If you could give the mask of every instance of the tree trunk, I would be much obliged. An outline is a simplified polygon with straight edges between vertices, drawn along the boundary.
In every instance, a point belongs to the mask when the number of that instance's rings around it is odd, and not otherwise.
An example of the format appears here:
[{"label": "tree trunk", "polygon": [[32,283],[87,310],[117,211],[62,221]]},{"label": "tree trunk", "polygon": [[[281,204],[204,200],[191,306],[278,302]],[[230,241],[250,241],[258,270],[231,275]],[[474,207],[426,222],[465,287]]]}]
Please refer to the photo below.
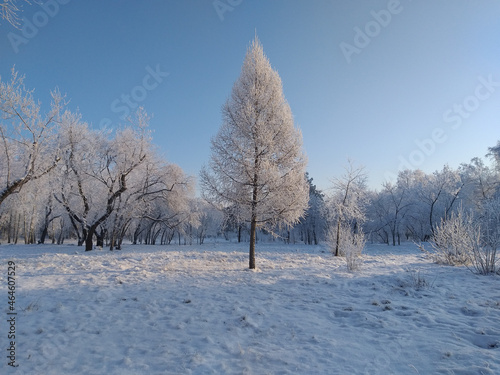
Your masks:
[{"label": "tree trunk", "polygon": [[9,221],[7,229],[7,243],[10,244],[11,242],[12,231],[13,215],[12,211],[11,210],[9,217]]},{"label": "tree trunk", "polygon": [[106,235],[106,231],[103,229],[101,229],[100,234],[99,232],[98,234],[96,230],[96,246],[102,248],[104,247],[104,240]]},{"label": "tree trunk", "polygon": [[256,232],[256,216],[252,215],[251,225],[250,232],[250,240],[249,261],[249,267],[250,269],[254,269],[256,268],[255,259],[255,252]]},{"label": "tree trunk", "polygon": [[47,237],[48,231],[48,225],[47,225],[43,227],[39,242],[40,244],[44,244],[45,242],[45,238]]},{"label": "tree trunk", "polygon": [[[143,221],[139,221],[139,222],[134,232],[133,237],[133,244],[136,245],[139,239],[142,234],[143,230],[141,226],[141,222]],[[141,237],[140,242],[142,245],[142,239]]]},{"label": "tree trunk", "polygon": [[257,215],[257,209],[258,187],[258,177],[257,172],[259,163],[258,154],[258,150],[256,146],[255,149],[254,173],[253,182],[252,200],[251,207],[251,219],[250,238],[249,261],[249,269],[256,269],[255,258],[255,249],[256,237]]},{"label": "tree trunk", "polygon": [[335,256],[339,256],[339,253],[340,237],[341,221],[340,216],[337,223],[337,226],[336,241]]},{"label": "tree trunk", "polygon": [[96,229],[90,228],[85,239],[85,251],[91,251],[93,248],[93,238],[95,230]]},{"label": "tree trunk", "polygon": [[123,236],[120,236],[116,245],[115,249],[118,250],[122,250],[122,246]]}]

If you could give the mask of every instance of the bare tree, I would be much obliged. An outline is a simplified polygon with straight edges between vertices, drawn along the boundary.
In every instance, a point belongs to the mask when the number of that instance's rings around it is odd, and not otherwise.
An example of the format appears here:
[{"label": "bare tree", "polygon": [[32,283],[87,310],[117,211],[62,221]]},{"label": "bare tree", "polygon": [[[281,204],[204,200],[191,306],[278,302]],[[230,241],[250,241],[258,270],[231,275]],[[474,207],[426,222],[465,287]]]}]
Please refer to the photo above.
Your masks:
[{"label": "bare tree", "polygon": [[302,149],[302,139],[301,132],[295,128],[290,108],[284,97],[281,80],[277,72],[273,70],[259,41],[256,37],[246,55],[240,76],[234,85],[230,97],[223,108],[223,123],[217,135],[211,142],[211,159],[208,167],[202,170],[201,177],[204,198],[221,209],[235,205],[239,207],[242,216],[250,225],[249,269],[255,269],[255,253],[256,231],[258,227],[265,227],[269,230],[280,224],[291,225],[297,222],[303,215],[308,203],[308,184],[305,178],[306,157]]}]

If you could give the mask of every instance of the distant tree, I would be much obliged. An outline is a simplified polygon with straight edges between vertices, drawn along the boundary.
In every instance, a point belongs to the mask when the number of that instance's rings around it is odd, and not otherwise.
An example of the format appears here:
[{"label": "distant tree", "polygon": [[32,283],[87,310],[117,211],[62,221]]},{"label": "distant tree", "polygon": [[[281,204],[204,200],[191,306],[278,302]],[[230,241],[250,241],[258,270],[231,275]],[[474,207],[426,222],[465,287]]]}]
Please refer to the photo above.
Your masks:
[{"label": "distant tree", "polygon": [[419,241],[427,241],[432,234],[429,222],[429,206],[421,196],[427,194],[426,190],[428,186],[429,177],[422,171],[418,169],[416,170],[404,170],[399,172],[397,182],[398,187],[407,191],[407,196],[408,202],[411,208],[406,215],[401,225],[404,226],[405,233],[408,238],[412,238]]},{"label": "distant tree", "polygon": [[302,217],[307,206],[309,186],[305,178],[306,157],[302,149],[302,139],[301,132],[295,128],[291,111],[283,93],[281,80],[277,72],[273,70],[259,41],[256,37],[247,52],[239,79],[235,83],[230,97],[223,108],[223,123],[217,135],[211,142],[211,158],[208,167],[202,168],[201,181],[204,198],[221,209],[236,205],[240,208],[241,217],[250,224],[249,269],[255,269],[255,253],[256,231],[258,227],[271,230],[278,224],[293,225]]},{"label": "distant tree", "polygon": [[430,229],[433,235],[435,227],[442,216],[445,220],[450,216],[459,196],[464,184],[461,179],[458,171],[452,169],[446,164],[441,171],[436,171],[431,175],[426,175],[419,187],[417,193],[418,199],[427,205],[427,210]]},{"label": "distant tree", "polygon": [[[137,208],[137,212],[133,215],[135,223],[131,223],[134,228],[133,243],[144,240],[147,244],[155,244],[158,237],[163,245],[171,242],[176,232],[179,236],[179,241],[181,234],[190,234],[191,226],[197,226],[199,213],[194,204],[194,181],[192,177],[185,175],[184,171],[177,165],[167,163],[159,158],[149,158],[134,173],[136,177],[135,187],[130,188],[129,193]],[[130,207],[128,202],[124,207]]]},{"label": "distant tree", "polygon": [[313,182],[313,179],[307,172],[305,177],[309,185],[309,199],[308,208],[304,217],[300,221],[299,225],[296,226],[300,231],[301,237],[305,244],[318,244],[323,235],[324,228],[325,224],[323,215],[324,211],[324,195],[322,191],[318,190],[316,186]]},{"label": "distant tree", "polygon": [[383,190],[379,192],[371,192],[370,203],[367,208],[367,222],[365,227],[373,241],[373,235],[377,236],[381,242],[389,244],[391,223],[393,218],[391,210],[390,197],[387,191]]},{"label": "distant tree", "polygon": [[491,157],[496,163],[497,169],[500,173],[500,141],[498,141],[496,145],[497,146],[495,146],[488,148],[488,152],[487,156]]},{"label": "distant tree", "polygon": [[362,225],[366,217],[365,211],[367,204],[368,191],[366,185],[367,176],[363,167],[356,167],[350,160],[345,174],[339,178],[333,180],[332,194],[328,199],[326,207],[330,223],[329,236],[332,244],[334,256],[339,256],[341,252],[341,245],[344,240],[341,234],[348,232],[355,234],[362,231]]},{"label": "distant tree", "polygon": [[494,170],[496,169],[488,167],[480,158],[475,157],[468,163],[461,164],[459,171],[461,179],[465,184],[462,195],[467,202],[467,206],[470,206],[477,210],[481,210],[482,205],[484,201],[487,201],[494,197],[500,185],[499,184],[498,173]]},{"label": "distant tree", "polygon": [[409,189],[407,185],[404,181],[404,175],[399,175],[403,180],[395,185],[388,183],[384,184],[384,191],[388,197],[388,202],[390,213],[389,227],[392,239],[393,246],[396,246],[396,239],[399,246],[401,243],[401,236],[403,228],[403,224],[406,216],[409,212],[413,204],[413,203],[409,198]]},{"label": "distant tree", "polygon": [[209,236],[216,237],[221,230],[223,225],[224,219],[224,213],[220,211],[215,209],[213,206],[202,200],[197,202],[197,207],[199,214],[199,224],[196,229],[197,238],[198,244],[203,244],[206,237]]},{"label": "distant tree", "polygon": [[247,229],[245,221],[241,216],[240,209],[236,203],[232,205],[224,208],[224,220],[222,225],[225,238],[229,240],[229,236],[230,232],[235,232],[237,235],[237,240],[239,244],[242,240],[242,232]]}]

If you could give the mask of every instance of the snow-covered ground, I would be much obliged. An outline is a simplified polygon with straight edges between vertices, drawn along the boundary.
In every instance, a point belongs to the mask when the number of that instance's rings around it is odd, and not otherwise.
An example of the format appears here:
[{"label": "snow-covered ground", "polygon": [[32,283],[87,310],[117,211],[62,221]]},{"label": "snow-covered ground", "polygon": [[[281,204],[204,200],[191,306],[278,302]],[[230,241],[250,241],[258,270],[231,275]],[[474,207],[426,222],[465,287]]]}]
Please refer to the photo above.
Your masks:
[{"label": "snow-covered ground", "polygon": [[[463,267],[451,267],[434,264],[412,244],[396,247],[369,245],[364,255],[362,269],[354,273],[348,272],[343,259],[334,258],[320,246],[257,244],[257,271],[247,271],[247,244],[222,243],[197,246],[129,246],[119,252],[97,251],[86,253],[75,246],[0,246],[0,320],[1,374],[387,374],[500,374],[500,276],[476,276]],[[14,369],[7,365],[8,329],[7,263],[10,259],[16,263],[16,362],[20,366]]]}]

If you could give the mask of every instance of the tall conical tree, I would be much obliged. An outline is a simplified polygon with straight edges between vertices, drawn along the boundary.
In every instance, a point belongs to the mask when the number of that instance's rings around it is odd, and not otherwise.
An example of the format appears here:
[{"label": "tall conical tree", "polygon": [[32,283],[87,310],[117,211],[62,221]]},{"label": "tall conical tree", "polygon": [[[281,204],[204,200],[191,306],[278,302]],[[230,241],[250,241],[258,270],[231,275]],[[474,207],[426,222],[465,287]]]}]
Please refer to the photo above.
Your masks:
[{"label": "tall conical tree", "polygon": [[306,157],[302,149],[302,136],[300,131],[294,127],[293,117],[289,106],[284,97],[281,80],[277,72],[273,70],[256,36],[247,52],[240,76],[234,85],[230,97],[225,104],[222,111],[223,118],[222,125],[217,135],[211,140],[211,158],[208,166],[202,169],[201,180],[204,198],[221,209],[235,205],[239,207],[243,219],[250,223],[250,236],[249,269],[255,269],[255,244],[257,227],[272,230],[278,225],[293,225],[303,216],[308,204],[308,184],[305,178]]}]

